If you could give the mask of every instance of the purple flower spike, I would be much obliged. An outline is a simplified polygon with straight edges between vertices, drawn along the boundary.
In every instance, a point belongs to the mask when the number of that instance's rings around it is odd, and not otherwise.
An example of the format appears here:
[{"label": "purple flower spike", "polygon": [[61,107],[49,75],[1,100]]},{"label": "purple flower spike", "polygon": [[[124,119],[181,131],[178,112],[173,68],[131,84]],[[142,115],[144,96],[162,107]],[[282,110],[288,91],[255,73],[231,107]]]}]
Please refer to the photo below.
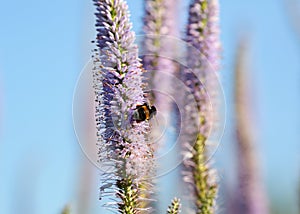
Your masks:
[{"label": "purple flower spike", "polygon": [[145,36],[144,45],[144,51],[146,54],[143,58],[143,64],[149,75],[147,76],[150,89],[156,89],[153,93],[153,99],[160,112],[168,119],[171,105],[167,100],[165,94],[169,95],[173,93],[171,89],[173,88],[171,77],[177,73],[179,66],[171,59],[174,59],[173,55],[176,51],[175,37],[178,37],[179,33],[178,16],[178,6],[179,0],[145,0],[145,6],[144,29]]},{"label": "purple flower spike", "polygon": [[[249,83],[247,76],[248,70],[247,62],[248,58],[247,40],[242,40],[237,53],[237,60],[235,69],[236,93],[236,120],[237,126],[237,144],[238,184],[237,192],[235,192],[235,197],[236,197],[232,203],[233,210],[229,212],[236,214],[242,213],[249,214],[256,214],[260,213],[267,214],[269,213],[267,199],[259,167],[259,160],[254,137],[255,135],[252,122],[254,122],[251,113],[251,106],[253,109],[253,103],[249,98],[254,97],[250,94]],[[253,84],[250,85],[253,89]]]},{"label": "purple flower spike", "polygon": [[194,0],[194,2],[190,5],[189,20],[187,28],[187,42],[195,48],[198,51],[202,54],[196,53],[192,50],[188,56],[188,65],[192,72],[187,70],[185,77],[187,79],[187,83],[191,89],[195,97],[200,114],[206,121],[201,128],[203,130],[201,134],[207,137],[212,126],[215,121],[213,118],[213,113],[210,106],[215,104],[215,97],[213,97],[216,81],[216,73],[219,69],[221,45],[219,36],[220,32],[219,27],[219,9],[218,0]]},{"label": "purple flower spike", "polygon": [[111,193],[121,200],[110,203],[123,213],[124,210],[132,214],[138,212],[142,194],[140,188],[141,183],[145,189],[146,184],[142,180],[152,173],[153,151],[152,146],[147,138],[149,130],[149,125],[147,121],[137,123],[133,117],[137,106],[146,102],[143,91],[142,76],[143,71],[138,55],[138,51],[137,47],[134,43],[135,35],[131,30],[132,25],[129,20],[128,5],[122,0],[95,0],[97,21],[96,25],[98,33],[96,43],[98,48],[94,54],[94,67],[93,71],[96,100],[96,111],[97,133],[99,149],[99,161],[109,172],[104,173],[103,185],[100,189],[102,196],[111,196]]},{"label": "purple flower spike", "polygon": [[216,171],[211,166],[208,162],[208,152],[207,143],[209,135],[215,125],[217,109],[212,109],[216,107],[216,92],[217,77],[215,72],[219,69],[220,52],[219,29],[219,12],[217,0],[194,0],[190,6],[189,13],[189,17],[187,29],[187,41],[191,46],[187,53],[187,60],[188,68],[182,71],[182,77],[186,84],[189,88],[195,102],[190,102],[187,95],[186,100],[185,117],[189,117],[184,121],[189,121],[184,126],[184,136],[188,136],[183,140],[184,154],[187,159],[184,162],[185,169],[184,174],[184,181],[189,184],[193,193],[193,198],[195,213],[200,214],[210,214],[215,213],[215,202],[217,191]]}]

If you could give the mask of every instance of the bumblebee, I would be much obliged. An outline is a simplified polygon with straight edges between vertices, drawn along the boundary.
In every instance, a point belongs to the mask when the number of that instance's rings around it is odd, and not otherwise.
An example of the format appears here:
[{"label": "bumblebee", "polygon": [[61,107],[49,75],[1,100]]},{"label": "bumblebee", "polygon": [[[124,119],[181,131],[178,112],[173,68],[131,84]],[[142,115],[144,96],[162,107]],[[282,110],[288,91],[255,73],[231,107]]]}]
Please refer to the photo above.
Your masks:
[{"label": "bumblebee", "polygon": [[155,106],[151,106],[151,107],[146,103],[142,104],[144,105],[137,105],[133,115],[133,119],[137,122],[139,123],[140,122],[151,119],[156,113],[157,111]]}]

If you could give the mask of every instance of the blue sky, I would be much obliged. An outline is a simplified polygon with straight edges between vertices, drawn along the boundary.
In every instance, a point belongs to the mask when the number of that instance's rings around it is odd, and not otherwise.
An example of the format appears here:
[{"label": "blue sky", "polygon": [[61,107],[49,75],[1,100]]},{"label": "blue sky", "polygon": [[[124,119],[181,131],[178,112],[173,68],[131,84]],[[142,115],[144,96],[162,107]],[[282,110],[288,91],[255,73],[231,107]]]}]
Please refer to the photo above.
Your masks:
[{"label": "blue sky", "polygon": [[[27,1],[0,1],[0,115],[0,213],[58,213],[66,203],[76,201],[79,166],[85,159],[76,140],[72,123],[72,101],[74,88],[79,74],[90,55],[90,42],[94,37],[94,22],[92,1],[44,1],[31,0]],[[233,105],[233,70],[235,51],[240,32],[250,32],[251,40],[253,77],[256,81],[253,85],[257,95],[257,126],[260,136],[259,145],[267,188],[273,199],[291,207],[290,213],[296,213],[296,206],[291,197],[297,193],[294,185],[299,179],[299,157],[300,141],[299,137],[300,111],[300,43],[287,17],[284,1],[260,0],[246,1],[229,0],[221,2],[221,24],[223,48],[223,57],[221,74],[228,107],[227,124],[223,140],[217,154],[216,161],[222,175],[235,163],[232,157],[233,123],[232,109]],[[143,9],[141,0],[136,1],[130,0],[129,5],[135,33],[141,33]],[[93,209],[99,210],[98,200],[93,198]],[[218,164],[217,160],[227,160],[226,164]],[[97,199],[97,189],[92,193]],[[183,5],[182,10],[186,10],[188,5]]]}]

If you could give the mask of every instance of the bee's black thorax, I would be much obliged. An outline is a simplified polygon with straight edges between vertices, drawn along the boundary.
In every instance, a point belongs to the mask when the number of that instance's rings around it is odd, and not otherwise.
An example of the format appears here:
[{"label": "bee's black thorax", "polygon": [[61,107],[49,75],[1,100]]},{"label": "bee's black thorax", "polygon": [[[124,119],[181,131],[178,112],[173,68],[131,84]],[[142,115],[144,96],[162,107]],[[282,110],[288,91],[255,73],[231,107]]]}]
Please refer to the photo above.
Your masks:
[{"label": "bee's black thorax", "polygon": [[154,106],[148,107],[150,106],[146,103],[142,104],[144,105],[139,105],[137,106],[133,117],[136,122],[140,122],[151,119],[153,115],[157,114],[156,113],[156,108]]}]

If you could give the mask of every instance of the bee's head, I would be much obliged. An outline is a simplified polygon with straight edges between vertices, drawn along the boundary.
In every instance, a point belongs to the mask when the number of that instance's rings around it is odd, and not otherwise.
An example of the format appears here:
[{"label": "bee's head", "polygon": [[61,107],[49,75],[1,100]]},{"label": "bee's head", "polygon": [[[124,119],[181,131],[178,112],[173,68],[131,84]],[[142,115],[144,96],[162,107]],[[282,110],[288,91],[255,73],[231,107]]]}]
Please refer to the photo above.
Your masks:
[{"label": "bee's head", "polygon": [[157,111],[156,107],[155,106],[151,106],[150,111],[150,117],[153,117],[151,116],[156,115]]}]

